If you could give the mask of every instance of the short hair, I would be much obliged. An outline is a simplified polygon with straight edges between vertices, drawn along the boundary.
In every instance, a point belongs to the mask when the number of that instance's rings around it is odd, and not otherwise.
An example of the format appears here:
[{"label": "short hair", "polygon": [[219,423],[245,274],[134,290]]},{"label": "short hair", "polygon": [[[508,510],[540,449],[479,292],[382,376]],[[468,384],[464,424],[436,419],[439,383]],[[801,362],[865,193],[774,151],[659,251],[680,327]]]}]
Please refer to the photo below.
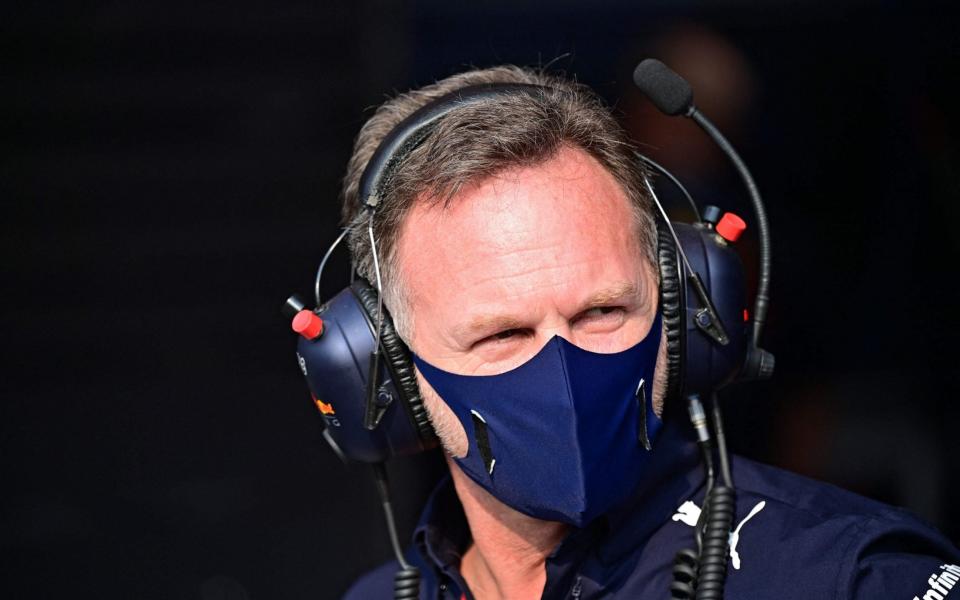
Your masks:
[{"label": "short hair", "polygon": [[393,316],[398,335],[409,343],[412,330],[412,317],[407,309],[407,298],[397,274],[396,253],[397,241],[404,217],[416,201],[447,202],[464,186],[487,178],[510,168],[537,165],[554,157],[565,145],[585,151],[612,174],[632,204],[640,245],[650,265],[655,265],[656,230],[650,197],[643,182],[648,173],[634,156],[634,146],[602,100],[587,86],[554,74],[510,65],[466,71],[395,97],[382,104],[358,132],[342,188],[342,217],[345,226],[353,226],[348,238],[353,264],[360,276],[375,282],[373,256],[363,213],[363,199],[358,197],[360,180],[367,163],[384,137],[407,116],[438,98],[467,86],[496,83],[543,85],[543,94],[510,94],[494,100],[465,105],[448,113],[414,150],[410,151],[391,174],[388,186],[381,195],[373,223],[385,303]]}]

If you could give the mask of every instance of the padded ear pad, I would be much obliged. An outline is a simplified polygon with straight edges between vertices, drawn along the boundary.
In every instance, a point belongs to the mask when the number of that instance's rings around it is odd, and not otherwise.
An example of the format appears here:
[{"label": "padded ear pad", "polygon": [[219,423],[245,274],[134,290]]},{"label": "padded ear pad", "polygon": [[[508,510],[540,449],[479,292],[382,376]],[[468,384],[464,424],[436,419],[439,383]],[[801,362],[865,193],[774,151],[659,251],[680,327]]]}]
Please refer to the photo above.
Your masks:
[{"label": "padded ear pad", "polygon": [[663,328],[666,339],[667,366],[668,370],[665,403],[666,408],[676,404],[683,382],[685,334],[683,306],[685,306],[683,281],[679,258],[675,242],[667,226],[657,219],[657,229],[658,235],[657,250],[660,278],[660,298]]},{"label": "padded ear pad", "polygon": [[[409,350],[397,334],[389,313],[384,310],[381,334],[381,349],[401,397],[401,401],[410,416],[425,447],[429,448],[436,443],[436,436],[423,403],[417,383],[413,364]],[[350,285],[352,290],[372,323],[376,324],[378,319],[378,293],[364,278],[358,278]]]}]

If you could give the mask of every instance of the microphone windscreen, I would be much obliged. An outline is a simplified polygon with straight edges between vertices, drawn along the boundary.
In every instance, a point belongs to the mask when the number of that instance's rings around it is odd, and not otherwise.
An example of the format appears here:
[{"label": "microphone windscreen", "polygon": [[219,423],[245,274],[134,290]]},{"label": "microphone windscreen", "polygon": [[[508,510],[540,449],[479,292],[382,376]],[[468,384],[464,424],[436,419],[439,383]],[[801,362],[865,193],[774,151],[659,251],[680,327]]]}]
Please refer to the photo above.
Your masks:
[{"label": "microphone windscreen", "polygon": [[662,112],[671,116],[684,114],[693,106],[693,93],[689,83],[661,62],[655,59],[645,59],[636,68],[634,72],[634,81],[637,86],[654,104]]}]

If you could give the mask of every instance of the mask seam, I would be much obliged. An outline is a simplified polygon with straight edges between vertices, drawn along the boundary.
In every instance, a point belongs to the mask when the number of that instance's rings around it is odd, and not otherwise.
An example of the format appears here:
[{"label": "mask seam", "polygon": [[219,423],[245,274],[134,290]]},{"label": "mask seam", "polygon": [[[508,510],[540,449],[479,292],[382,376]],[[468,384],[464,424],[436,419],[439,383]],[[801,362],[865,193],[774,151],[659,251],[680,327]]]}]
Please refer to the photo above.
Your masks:
[{"label": "mask seam", "polygon": [[[560,363],[563,374],[564,383],[567,393],[567,399],[573,419],[573,426],[575,434],[579,432],[579,419],[573,397],[570,378],[566,362],[566,354],[563,345],[563,338],[558,336],[558,353],[560,356]],[[585,508],[586,498],[585,479],[581,477],[579,483],[579,489],[577,490],[579,504]],[[577,472],[583,474],[583,467],[581,450],[578,446],[576,454],[575,452]],[[579,436],[575,435],[575,439],[577,439],[579,445]]]}]

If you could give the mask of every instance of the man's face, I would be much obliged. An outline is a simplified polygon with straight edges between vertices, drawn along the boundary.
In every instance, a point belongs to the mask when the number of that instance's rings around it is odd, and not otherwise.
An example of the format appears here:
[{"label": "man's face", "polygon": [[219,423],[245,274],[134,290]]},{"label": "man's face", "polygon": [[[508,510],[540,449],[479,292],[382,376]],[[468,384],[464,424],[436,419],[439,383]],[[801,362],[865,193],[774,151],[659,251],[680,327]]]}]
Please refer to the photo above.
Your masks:
[{"label": "man's face", "polygon": [[[486,375],[503,373],[529,360],[555,335],[593,352],[610,353],[626,350],[644,338],[653,323],[658,299],[657,278],[641,252],[629,201],[617,182],[597,161],[581,150],[565,148],[546,163],[507,171],[462,189],[448,205],[419,202],[411,209],[402,226],[397,247],[398,269],[412,319],[410,345],[421,358],[441,369],[458,374]],[[425,401],[441,439],[454,456],[466,454],[467,440],[456,418],[422,377],[418,377]]]}]

